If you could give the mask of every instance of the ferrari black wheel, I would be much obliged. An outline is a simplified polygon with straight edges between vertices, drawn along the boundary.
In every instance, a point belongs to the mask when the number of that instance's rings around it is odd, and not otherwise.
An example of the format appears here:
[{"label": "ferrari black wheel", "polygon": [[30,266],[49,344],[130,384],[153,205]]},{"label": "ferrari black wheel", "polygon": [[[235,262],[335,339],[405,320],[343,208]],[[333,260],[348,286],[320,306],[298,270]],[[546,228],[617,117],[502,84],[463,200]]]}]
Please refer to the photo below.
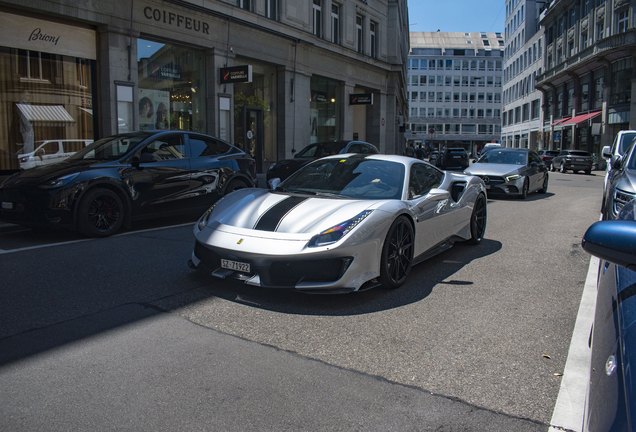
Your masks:
[{"label": "ferrari black wheel", "polygon": [[475,245],[479,244],[483,239],[485,233],[487,221],[487,212],[486,199],[483,194],[479,194],[479,195],[475,202],[471,216],[470,224],[471,238],[469,239],[469,243]]},{"label": "ferrari black wheel", "polygon": [[382,250],[380,280],[383,286],[390,289],[394,289],[400,287],[406,279],[411,269],[414,252],[414,230],[409,220],[405,216],[400,216],[394,221],[389,230]]},{"label": "ferrari black wheel", "polygon": [[115,233],[121,228],[124,218],[124,210],[122,202],[120,198],[113,190],[99,188],[89,191],[79,204],[77,218],[78,230],[83,234],[92,237],[104,237],[109,236]]}]

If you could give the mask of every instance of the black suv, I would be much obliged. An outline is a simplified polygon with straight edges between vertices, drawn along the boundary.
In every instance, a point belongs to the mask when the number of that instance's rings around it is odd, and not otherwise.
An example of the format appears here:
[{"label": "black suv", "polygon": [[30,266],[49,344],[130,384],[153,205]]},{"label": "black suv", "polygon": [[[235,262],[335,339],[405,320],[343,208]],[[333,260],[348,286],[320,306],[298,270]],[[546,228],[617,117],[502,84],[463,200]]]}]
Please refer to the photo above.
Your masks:
[{"label": "black suv", "polygon": [[450,170],[454,169],[461,170],[468,168],[469,164],[469,160],[467,152],[464,148],[446,148],[441,152],[439,156],[436,160],[436,166],[444,170]]},{"label": "black suv", "polygon": [[563,150],[551,160],[550,169],[552,171],[558,170],[563,173],[571,169],[575,174],[579,171],[583,171],[589,175],[592,170],[592,158],[588,152],[579,150]]}]

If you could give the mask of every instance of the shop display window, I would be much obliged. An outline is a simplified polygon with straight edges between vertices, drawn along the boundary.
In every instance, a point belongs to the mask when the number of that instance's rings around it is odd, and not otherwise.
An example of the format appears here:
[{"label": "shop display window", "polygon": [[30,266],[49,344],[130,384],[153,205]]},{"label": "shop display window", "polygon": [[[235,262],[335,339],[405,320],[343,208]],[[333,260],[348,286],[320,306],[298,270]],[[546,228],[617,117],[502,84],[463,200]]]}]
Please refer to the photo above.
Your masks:
[{"label": "shop display window", "polygon": [[206,132],[205,123],[205,84],[204,51],[171,44],[165,44],[142,39],[137,39],[138,63],[138,130],[178,130]]},{"label": "shop display window", "polygon": [[63,55],[15,48],[0,47],[0,146],[0,173],[9,173],[20,169],[22,160],[31,157],[41,157],[42,152],[30,156],[39,144],[51,140],[83,140],[88,143],[95,138],[93,103],[93,91],[95,71],[95,61]]},{"label": "shop display window", "polygon": [[323,77],[313,76],[310,83],[311,91],[311,95],[310,110],[311,114],[310,123],[310,143],[340,139],[340,109],[341,105],[340,96],[340,85],[338,81],[333,80]]}]

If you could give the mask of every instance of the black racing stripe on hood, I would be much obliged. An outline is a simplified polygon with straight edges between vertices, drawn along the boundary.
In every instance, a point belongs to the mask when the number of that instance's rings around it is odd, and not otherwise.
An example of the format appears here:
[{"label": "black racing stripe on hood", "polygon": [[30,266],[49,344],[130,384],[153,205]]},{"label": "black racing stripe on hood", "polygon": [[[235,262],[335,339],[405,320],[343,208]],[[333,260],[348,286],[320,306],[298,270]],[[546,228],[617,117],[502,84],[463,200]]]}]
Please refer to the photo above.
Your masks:
[{"label": "black racing stripe on hood", "polygon": [[257,222],[254,228],[256,230],[271,231],[275,231],[282,219],[294,208],[309,198],[303,197],[295,197],[291,196],[276,204],[264,213]]}]

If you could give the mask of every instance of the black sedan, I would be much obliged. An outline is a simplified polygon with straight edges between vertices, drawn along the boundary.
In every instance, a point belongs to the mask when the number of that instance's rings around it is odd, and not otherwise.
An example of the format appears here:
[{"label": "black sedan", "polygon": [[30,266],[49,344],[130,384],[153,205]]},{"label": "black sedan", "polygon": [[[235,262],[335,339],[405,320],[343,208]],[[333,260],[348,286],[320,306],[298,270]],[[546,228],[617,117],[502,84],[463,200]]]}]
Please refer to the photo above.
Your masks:
[{"label": "black sedan", "polygon": [[551,171],[558,170],[563,173],[571,169],[575,174],[582,170],[589,175],[592,170],[592,158],[588,152],[579,150],[562,150],[559,154],[552,159],[550,166]]},{"label": "black sedan", "polygon": [[374,145],[360,141],[337,140],[333,141],[320,142],[309,145],[298,152],[293,159],[288,159],[279,161],[271,165],[266,175],[267,181],[277,178],[284,180],[299,169],[313,161],[322,157],[339,154],[353,153],[366,154],[378,154],[379,152]]},{"label": "black sedan", "polygon": [[144,131],[122,134],[102,139],[84,148],[62,162],[17,173],[4,181],[0,187],[0,220],[27,226],[49,226],[75,229],[88,236],[102,237],[114,234],[124,225],[129,227],[133,220],[199,211],[203,212],[222,196],[237,189],[256,186],[255,161],[239,149],[225,142],[207,135],[177,131]]},{"label": "black sedan", "polygon": [[583,431],[633,431],[636,423],[636,379],[634,365],[636,361],[636,298],[635,294],[636,280],[636,222],[634,210],[634,200],[625,205],[619,214],[618,220],[597,222],[588,229],[582,240],[582,247],[589,253],[601,259],[598,281],[596,309],[590,342],[592,352],[588,395],[583,427]]}]

